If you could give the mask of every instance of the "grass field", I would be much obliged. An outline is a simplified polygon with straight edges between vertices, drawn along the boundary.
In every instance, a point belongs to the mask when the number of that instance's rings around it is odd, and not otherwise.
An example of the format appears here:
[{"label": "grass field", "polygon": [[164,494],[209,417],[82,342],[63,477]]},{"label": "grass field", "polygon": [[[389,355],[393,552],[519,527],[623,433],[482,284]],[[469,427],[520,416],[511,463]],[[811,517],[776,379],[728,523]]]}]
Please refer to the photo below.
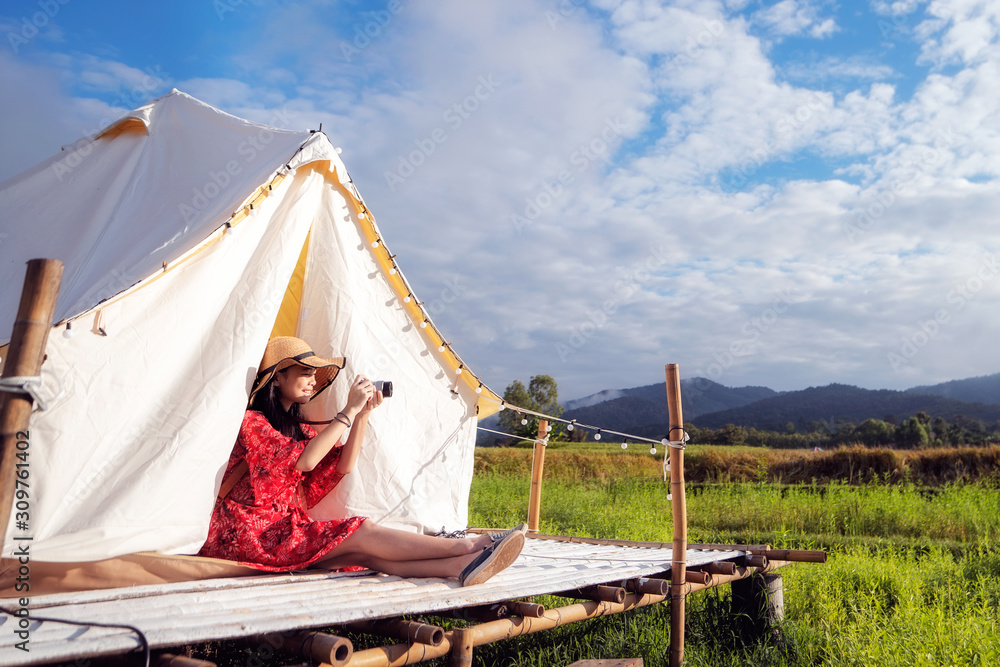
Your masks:
[{"label": "grass field", "polygon": [[[991,484],[953,483],[930,487],[858,471],[858,479],[869,478],[868,484],[817,481],[804,485],[779,485],[763,482],[699,482],[688,493],[689,542],[768,543],[780,548],[827,549],[831,555],[827,564],[796,564],[782,569],[786,618],[781,642],[742,643],[731,628],[728,586],[688,597],[686,665],[1000,665],[1000,546],[1000,492]],[[542,532],[593,537],[665,541],[671,538],[670,508],[662,478],[632,472],[643,467],[642,456],[549,451],[542,497]],[[583,658],[644,657],[646,665],[667,665],[669,615],[665,604],[572,627],[477,649],[477,665],[562,665]],[[523,520],[529,484],[526,466],[486,458],[512,456],[490,452],[480,458],[470,500],[471,525],[502,526]],[[581,474],[591,467],[602,474]]]}]

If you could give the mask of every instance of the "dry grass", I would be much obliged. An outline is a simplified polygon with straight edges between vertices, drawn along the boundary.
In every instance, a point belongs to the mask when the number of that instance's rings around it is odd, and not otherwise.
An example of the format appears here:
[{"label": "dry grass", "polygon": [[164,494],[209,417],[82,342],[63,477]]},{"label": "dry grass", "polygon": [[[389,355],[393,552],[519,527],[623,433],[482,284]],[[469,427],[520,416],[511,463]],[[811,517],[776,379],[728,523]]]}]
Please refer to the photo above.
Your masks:
[{"label": "dry grass", "polygon": [[[1000,446],[902,450],[853,446],[824,451],[708,446],[693,445],[685,450],[685,476],[690,483],[715,483],[751,481],[793,484],[817,482],[841,482],[851,484],[911,482],[919,485],[934,486],[957,482],[1000,484]],[[624,452],[610,445],[607,452],[575,452],[549,448],[545,461],[545,478],[569,481],[600,481],[661,475],[662,453],[653,456],[642,446],[632,446]],[[508,448],[478,448],[476,454],[476,475],[495,474],[503,476],[530,474],[532,455],[531,449]]]}]

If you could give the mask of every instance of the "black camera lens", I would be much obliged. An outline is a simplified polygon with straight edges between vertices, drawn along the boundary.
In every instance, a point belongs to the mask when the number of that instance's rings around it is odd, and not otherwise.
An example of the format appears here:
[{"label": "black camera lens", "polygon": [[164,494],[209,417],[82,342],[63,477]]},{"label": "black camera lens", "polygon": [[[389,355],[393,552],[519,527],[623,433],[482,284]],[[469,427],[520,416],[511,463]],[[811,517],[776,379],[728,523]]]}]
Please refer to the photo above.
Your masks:
[{"label": "black camera lens", "polygon": [[376,389],[382,392],[384,398],[392,397],[393,393],[393,386],[392,381],[384,380],[380,381],[376,381],[373,383]]}]

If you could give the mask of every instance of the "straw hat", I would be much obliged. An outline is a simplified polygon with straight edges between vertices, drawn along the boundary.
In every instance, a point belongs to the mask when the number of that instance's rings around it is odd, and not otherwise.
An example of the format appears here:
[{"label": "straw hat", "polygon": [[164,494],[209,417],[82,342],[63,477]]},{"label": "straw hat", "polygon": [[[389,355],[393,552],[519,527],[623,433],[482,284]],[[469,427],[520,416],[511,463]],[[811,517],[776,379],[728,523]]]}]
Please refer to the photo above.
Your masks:
[{"label": "straw hat", "polygon": [[316,384],[310,401],[331,384],[339,372],[346,364],[346,357],[324,358],[317,356],[306,342],[294,337],[274,337],[268,343],[250,395],[250,402],[259,390],[267,386],[273,378],[275,373],[296,364],[316,369]]}]

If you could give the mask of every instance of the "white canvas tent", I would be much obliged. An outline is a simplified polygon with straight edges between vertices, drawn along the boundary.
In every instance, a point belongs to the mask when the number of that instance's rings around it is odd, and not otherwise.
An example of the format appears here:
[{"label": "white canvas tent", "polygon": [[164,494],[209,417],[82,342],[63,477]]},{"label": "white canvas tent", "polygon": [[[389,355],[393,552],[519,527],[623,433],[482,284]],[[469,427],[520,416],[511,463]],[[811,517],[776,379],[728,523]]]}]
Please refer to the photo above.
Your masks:
[{"label": "white canvas tent", "polygon": [[[34,413],[30,430],[31,518],[26,534],[11,520],[2,555],[12,555],[14,534],[31,535],[32,562],[96,561],[140,552],[194,554],[205,538],[216,493],[245,409],[249,385],[271,335],[299,335],[321,356],[347,356],[344,375],[393,380],[397,393],[373,414],[359,467],[313,513],[321,518],[364,514],[386,524],[429,532],[466,527],[477,417],[495,412],[500,398],[479,382],[445,342],[406,283],[337,153],[324,134],[281,130],[233,117],[174,90],[98,133],[0,186],[0,346],[8,343],[28,259],[45,257],[64,261],[65,271],[43,369],[44,393],[57,394],[46,410]],[[346,400],[343,376],[316,401],[319,414],[333,414]]]}]

